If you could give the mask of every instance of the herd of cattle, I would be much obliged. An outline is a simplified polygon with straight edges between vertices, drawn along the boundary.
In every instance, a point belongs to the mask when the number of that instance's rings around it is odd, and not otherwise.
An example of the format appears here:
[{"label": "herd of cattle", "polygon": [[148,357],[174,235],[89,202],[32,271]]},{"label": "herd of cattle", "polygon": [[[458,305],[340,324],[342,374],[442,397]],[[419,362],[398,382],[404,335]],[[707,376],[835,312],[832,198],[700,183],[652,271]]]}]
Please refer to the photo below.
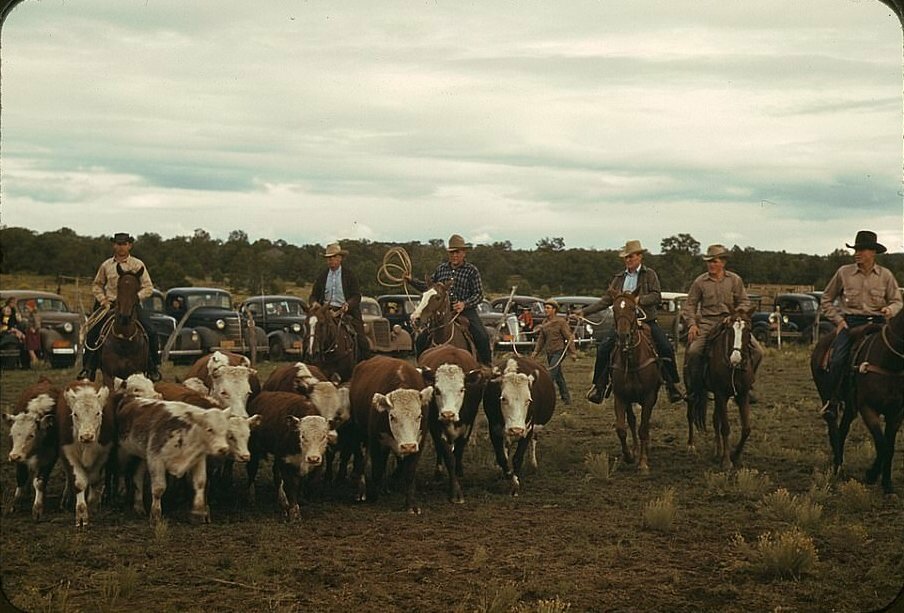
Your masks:
[{"label": "herd of cattle", "polygon": [[[272,457],[276,498],[289,520],[299,518],[299,499],[306,488],[346,478],[350,460],[357,501],[373,500],[384,488],[384,475],[390,453],[396,456],[398,473],[405,487],[405,509],[419,514],[415,501],[415,472],[429,430],[437,452],[437,471],[448,474],[450,502],[464,502],[461,485],[463,452],[472,433],[482,401],[497,462],[510,483],[512,496],[519,493],[524,455],[529,449],[531,463],[536,466],[536,431],[551,419],[557,398],[545,366],[524,357],[509,358],[491,368],[479,365],[469,352],[445,345],[423,352],[415,366],[404,360],[379,355],[358,364],[347,384],[328,380],[317,367],[300,363],[278,367],[263,384],[244,356],[217,352],[197,360],[182,382],[153,382],[139,374],[117,381],[112,389],[87,381],[73,381],[60,390],[44,377],[22,392],[12,412],[4,415],[9,424],[12,447],[8,458],[17,465],[14,508],[24,499],[30,480],[35,491],[32,513],[36,520],[43,516],[45,487],[58,458],[62,461],[67,477],[62,503],[75,502],[75,525],[81,527],[89,523],[89,509],[97,508],[103,494],[130,496],[135,513],[146,514],[143,492],[146,474],[150,476],[150,522],[160,522],[168,475],[189,481],[193,491],[191,519],[209,522],[208,479],[231,476],[234,462],[246,463],[249,499],[254,501],[254,483],[261,459]],[[508,448],[517,445],[511,459]]]}]

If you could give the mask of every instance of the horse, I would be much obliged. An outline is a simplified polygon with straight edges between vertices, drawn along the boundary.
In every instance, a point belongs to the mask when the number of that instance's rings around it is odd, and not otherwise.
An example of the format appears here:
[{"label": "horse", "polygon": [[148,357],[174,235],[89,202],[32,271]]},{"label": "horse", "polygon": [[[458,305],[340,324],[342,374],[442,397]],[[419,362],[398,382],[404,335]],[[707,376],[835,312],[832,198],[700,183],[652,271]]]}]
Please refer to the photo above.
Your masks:
[{"label": "horse", "polygon": [[125,379],[136,373],[147,373],[149,365],[148,360],[148,344],[147,333],[141,325],[138,319],[137,309],[139,305],[138,293],[140,288],[144,267],[134,272],[124,270],[117,263],[117,298],[114,304],[113,314],[105,320],[100,336],[101,342],[99,349],[99,364],[105,386],[114,389],[114,378]]},{"label": "horse", "polygon": [[305,362],[320,367],[328,379],[336,375],[343,381],[349,381],[354,368],[358,361],[357,345],[352,331],[342,321],[345,314],[331,309],[328,305],[313,304],[309,309],[305,323],[306,333]]},{"label": "horse", "polygon": [[427,341],[426,347],[444,345],[449,345],[469,351],[477,359],[476,346],[471,336],[467,319],[459,319],[458,314],[452,314],[451,301],[449,294],[453,279],[447,281],[433,283],[422,295],[419,303],[410,316],[411,324],[416,326],[420,323],[421,329],[419,335],[426,335]]},{"label": "horse", "polygon": [[[638,469],[644,472],[649,472],[649,433],[652,410],[657,400],[662,380],[650,329],[638,319],[637,292],[614,294],[612,307],[616,338],[616,343],[611,358],[611,376],[616,418],[616,431],[621,444],[623,457],[626,463],[632,463],[639,448]],[[639,439],[636,418],[633,406],[636,402],[641,408]],[[633,451],[627,447],[626,417],[632,435]]]},{"label": "horse", "polygon": [[[715,434],[715,457],[720,458],[722,470],[739,465],[744,445],[751,432],[750,417],[750,394],[755,378],[755,368],[751,354],[751,317],[754,307],[748,309],[740,308],[708,332],[704,379],[705,390],[688,399],[688,448],[694,450],[694,427],[705,429],[705,422],[707,398],[705,391],[712,391],[714,398],[713,426]],[[728,400],[733,397],[739,407],[741,434],[735,449],[729,454],[729,443],[730,427],[728,419]]]},{"label": "horse", "polygon": [[[875,460],[866,473],[866,482],[874,485],[881,475],[881,486],[886,494],[892,494],[891,471],[896,435],[904,416],[904,310],[882,324],[868,324],[854,328],[850,332],[852,342],[851,353],[851,369],[848,384],[842,388],[843,410],[840,418],[832,411],[823,411],[833,455],[834,473],[838,473],[843,463],[843,448],[851,424],[858,413],[872,436],[876,453]],[[823,366],[827,352],[836,334],[825,334],[817,343],[811,356],[811,372],[822,402],[826,403],[832,395],[834,385]],[[880,416],[885,417],[885,431],[881,427]]]}]

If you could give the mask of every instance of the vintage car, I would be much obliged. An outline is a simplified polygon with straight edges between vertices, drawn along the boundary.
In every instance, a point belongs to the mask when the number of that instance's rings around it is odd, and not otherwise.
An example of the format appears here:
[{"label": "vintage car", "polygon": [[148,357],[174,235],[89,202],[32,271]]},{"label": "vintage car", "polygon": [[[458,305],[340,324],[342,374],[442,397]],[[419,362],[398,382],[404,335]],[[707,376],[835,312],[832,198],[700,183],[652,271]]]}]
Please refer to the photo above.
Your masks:
[{"label": "vintage car", "polygon": [[[204,354],[219,350],[223,350],[253,356],[260,357],[268,353],[269,347],[267,336],[264,330],[255,324],[253,318],[244,315],[234,308],[230,293],[223,289],[200,287],[179,287],[169,289],[164,296],[164,308],[166,313],[176,319],[180,336],[187,330],[197,334],[199,345],[197,349],[189,349],[177,355],[194,359]],[[169,342],[163,353],[164,357],[172,355],[175,340],[172,347]]]},{"label": "vintage car", "polygon": [[662,291],[660,304],[657,315],[657,323],[666,333],[675,349],[679,342],[685,342],[687,337],[687,331],[684,319],[681,315],[681,310],[687,297],[687,293]]},{"label": "vintage car", "polygon": [[[80,332],[85,320],[84,316],[72,311],[61,295],[49,292],[28,290],[2,290],[0,294],[0,302],[4,302],[10,297],[17,296],[19,311],[24,314],[28,309],[34,310],[40,323],[39,331],[43,356],[53,368],[66,368],[74,365],[80,350]],[[21,346],[8,344],[0,348],[0,357],[6,367],[17,365],[21,351]]]},{"label": "vintage car", "polygon": [[542,298],[523,295],[502,296],[489,302],[492,310],[499,318],[505,317],[505,325],[496,328],[500,333],[491,336],[491,345],[498,350],[511,350],[515,349],[522,351],[533,346],[536,327],[546,318]]},{"label": "vintage car", "polygon": [[410,320],[410,314],[414,311],[418,304],[420,299],[420,293],[410,294],[411,295],[401,294],[380,295],[376,299],[381,309],[382,314],[389,322],[391,326],[399,325],[411,335],[413,332]]},{"label": "vintage car", "polygon": [[[614,324],[611,307],[586,316],[582,322],[573,325],[576,341],[579,346],[583,346],[599,340],[613,328]],[[576,310],[585,308],[597,302],[600,298],[592,296],[582,296],[558,296],[551,298],[559,304],[559,313],[565,316],[572,315]]]},{"label": "vintage car", "polygon": [[[752,316],[752,333],[762,344],[777,340],[779,329],[783,339],[800,341],[806,343],[811,342],[814,338],[833,331],[835,327],[830,321],[821,318],[819,300],[810,293],[785,293],[774,296],[772,310],[757,309]],[[759,306],[762,302],[756,296],[751,300]]]},{"label": "vintage car", "polygon": [[363,296],[360,303],[360,308],[365,332],[367,336],[371,351],[377,353],[391,353],[406,354],[411,352],[413,348],[412,335],[399,324],[391,325],[388,319],[383,316],[380,305],[376,299],[367,296]]},{"label": "vintage car", "polygon": [[[142,300],[142,307],[145,311],[153,327],[153,332],[157,335],[161,354],[163,354],[171,337],[176,329],[178,322],[176,318],[166,312],[164,293],[158,289],[154,289],[152,295]],[[196,359],[201,353],[201,345],[198,333],[193,328],[181,328],[179,334],[172,342],[167,358],[174,363],[188,363]]]},{"label": "vintage car", "polygon": [[298,297],[289,295],[262,295],[248,298],[240,304],[239,310],[250,314],[256,324],[266,332],[269,348],[269,360],[274,361],[290,359],[297,361],[302,359],[303,351],[304,325],[308,306],[305,301]]}]

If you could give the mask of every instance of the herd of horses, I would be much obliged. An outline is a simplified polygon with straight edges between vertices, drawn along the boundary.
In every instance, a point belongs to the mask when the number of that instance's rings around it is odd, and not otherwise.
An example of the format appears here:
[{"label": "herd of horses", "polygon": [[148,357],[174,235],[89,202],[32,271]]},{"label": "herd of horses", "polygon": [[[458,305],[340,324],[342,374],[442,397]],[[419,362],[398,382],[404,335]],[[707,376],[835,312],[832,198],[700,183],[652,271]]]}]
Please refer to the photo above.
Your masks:
[{"label": "herd of horses", "polygon": [[[892,492],[891,469],[896,435],[904,415],[904,310],[882,325],[872,324],[855,329],[851,366],[844,389],[840,415],[824,411],[835,472],[842,467],[844,444],[852,421],[860,414],[873,439],[877,455],[865,478],[871,485],[880,478],[884,492]],[[662,381],[649,328],[639,319],[635,293],[620,293],[612,297],[616,341],[611,370],[617,432],[625,462],[636,462],[641,471],[649,470],[649,436],[651,416]],[[704,380],[707,391],[714,397],[712,423],[715,436],[715,452],[724,470],[738,465],[750,431],[750,396],[756,373],[751,360],[751,311],[740,308],[709,332]],[[100,364],[105,384],[111,386],[115,376],[124,379],[134,373],[147,371],[147,341],[138,323],[136,310],[141,273],[119,272],[118,295],[108,334],[103,335]],[[320,367],[328,375],[347,382],[359,358],[351,327],[343,324],[344,314],[316,304],[308,314],[305,348],[307,361]],[[452,309],[447,285],[439,282],[424,292],[413,319],[426,339],[426,346],[451,345],[476,353],[465,321],[460,321]],[[823,403],[832,395],[833,384],[822,365],[835,335],[827,334],[820,338],[811,355],[811,373]],[[688,448],[694,449],[694,431],[706,429],[707,394],[692,395],[687,404]],[[740,436],[733,450],[729,450],[730,429],[727,406],[733,398],[740,412]],[[633,447],[627,445],[627,428],[631,430]],[[640,410],[640,424],[634,410],[635,404]]]}]

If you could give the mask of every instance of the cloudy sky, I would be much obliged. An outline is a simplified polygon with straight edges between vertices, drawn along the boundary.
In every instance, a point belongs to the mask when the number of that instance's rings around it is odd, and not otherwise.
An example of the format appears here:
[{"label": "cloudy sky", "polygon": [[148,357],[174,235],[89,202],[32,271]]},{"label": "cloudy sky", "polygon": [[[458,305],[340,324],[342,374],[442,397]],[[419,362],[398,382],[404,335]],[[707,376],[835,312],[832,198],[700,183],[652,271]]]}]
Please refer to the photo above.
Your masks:
[{"label": "cloudy sky", "polygon": [[2,159],[0,163],[0,224],[46,231],[68,227],[83,235],[154,232],[166,238],[191,234],[198,227],[223,240],[235,229],[257,238],[325,244],[341,237],[393,242],[447,237],[454,232],[477,244],[508,240],[517,248],[532,248],[541,237],[562,237],[567,247],[614,248],[635,237],[656,253],[662,238],[686,232],[701,242],[824,255],[852,240],[858,228],[873,228],[891,251],[904,251],[902,189],[902,32],[897,18],[878,0],[642,0],[347,2],[219,0],[25,0],[10,12],[2,27]]}]

